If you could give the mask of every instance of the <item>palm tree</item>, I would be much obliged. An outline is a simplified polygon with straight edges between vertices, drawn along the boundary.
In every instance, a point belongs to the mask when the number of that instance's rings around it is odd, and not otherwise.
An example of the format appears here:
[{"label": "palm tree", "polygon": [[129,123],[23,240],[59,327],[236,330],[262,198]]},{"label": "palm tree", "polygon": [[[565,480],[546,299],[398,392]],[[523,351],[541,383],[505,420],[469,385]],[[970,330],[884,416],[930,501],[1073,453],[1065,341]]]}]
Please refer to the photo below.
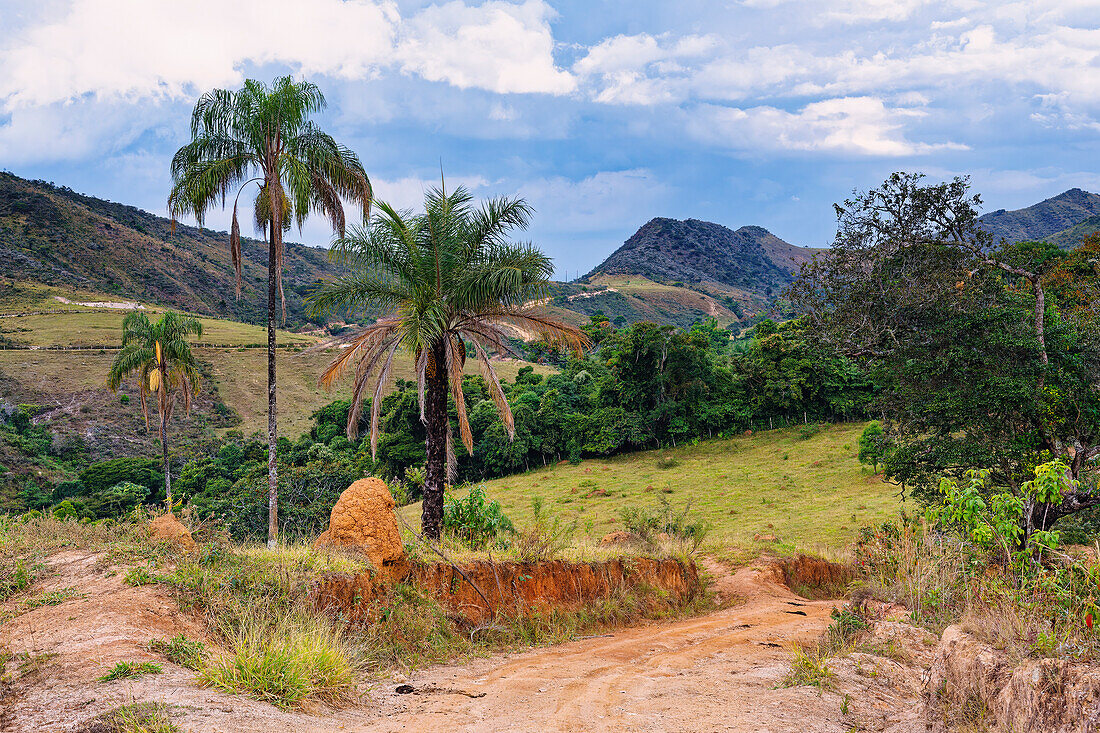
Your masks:
[{"label": "palm tree", "polygon": [[183,214],[193,215],[201,226],[205,213],[219,201],[223,207],[227,196],[234,195],[230,247],[236,274],[236,295],[240,298],[242,266],[238,206],[241,193],[249,184],[257,183],[253,209],[255,223],[268,239],[268,500],[269,510],[268,547],[275,547],[278,531],[277,501],[276,340],[276,295],[281,301],[283,322],[287,318],[283,288],[283,234],[294,220],[300,227],[311,213],[326,215],[339,237],[345,234],[344,200],[359,206],[366,222],[372,198],[372,187],[357,156],[317,127],[308,117],[327,106],[323,95],[313,83],[293,81],[289,76],[276,79],[271,86],[249,79],[240,91],[214,90],[201,96],[192,114],[192,141],[178,150],[171,165],[174,186],[168,198],[168,211],[173,218]]},{"label": "palm tree", "polygon": [[510,353],[508,326],[543,335],[550,343],[569,347],[579,354],[588,340],[578,328],[558,322],[526,304],[543,297],[553,270],[550,259],[529,244],[513,244],[506,239],[511,230],[526,228],[532,211],[522,199],[494,199],[474,209],[471,195],[461,187],[448,195],[443,187],[426,192],[424,214],[403,213],[382,202],[371,224],[334,243],[331,256],[346,266],[349,274],[324,286],[310,298],[312,312],[320,314],[337,307],[382,310],[385,316],[358,332],[322,375],[321,382],[328,388],[354,363],[355,377],[347,428],[349,439],[357,436],[364,392],[375,375],[370,421],[371,455],[376,455],[381,401],[398,349],[413,355],[418,382],[421,418],[426,428],[427,459],[422,516],[422,531],[433,540],[441,534],[444,482],[454,477],[455,466],[448,413],[448,391],[454,398],[460,435],[468,453],[474,450],[462,387],[462,372],[470,342],[510,439],[514,436],[513,416],[488,352]]},{"label": "palm tree", "polygon": [[190,410],[192,396],[198,394],[200,377],[187,339],[188,335],[201,336],[203,324],[194,318],[169,311],[153,324],[144,312],[133,311],[123,319],[122,348],[114,359],[107,378],[108,387],[116,393],[123,380],[132,374],[137,373],[141,403],[147,430],[149,425],[148,396],[152,393],[156,395],[160,426],[160,437],[164,469],[166,502],[170,512],[172,505],[171,478],[167,439],[167,424],[171,416],[177,394],[182,398],[186,411]]}]

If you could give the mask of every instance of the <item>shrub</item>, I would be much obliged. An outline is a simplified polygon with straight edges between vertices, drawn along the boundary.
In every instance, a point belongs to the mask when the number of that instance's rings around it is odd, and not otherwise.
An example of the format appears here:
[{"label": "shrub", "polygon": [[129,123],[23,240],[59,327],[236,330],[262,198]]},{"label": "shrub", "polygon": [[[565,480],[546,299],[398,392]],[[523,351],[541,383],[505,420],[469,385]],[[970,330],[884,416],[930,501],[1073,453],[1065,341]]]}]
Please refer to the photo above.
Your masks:
[{"label": "shrub", "polygon": [[106,460],[91,464],[80,473],[79,478],[90,495],[98,494],[122,482],[130,482],[144,486],[155,492],[163,489],[163,475],[158,469],[161,463],[157,460],[137,457],[129,457]]},{"label": "shrub", "polygon": [[445,502],[442,526],[444,531],[474,549],[481,548],[496,540],[501,533],[515,530],[512,522],[503,512],[497,501],[486,502],[483,485],[472,487],[465,498],[457,500],[447,497]]},{"label": "shrub", "polygon": [[783,686],[787,687],[802,686],[812,686],[822,690],[831,685],[831,681],[835,675],[828,667],[825,655],[818,650],[809,649],[795,643],[793,650],[793,655],[790,669],[783,681]]},{"label": "shrub", "polygon": [[636,535],[647,544],[656,546],[659,534],[664,534],[683,545],[687,552],[692,553],[696,551],[705,538],[708,528],[704,522],[691,516],[691,501],[687,502],[682,509],[675,509],[667,497],[658,496],[658,506],[653,508],[637,507],[628,507],[621,510],[620,515],[626,529]]},{"label": "shrub", "polygon": [[549,560],[558,556],[570,545],[577,528],[577,522],[563,523],[558,515],[550,519],[543,511],[542,497],[532,498],[533,524],[525,530],[514,532],[513,547],[520,562],[539,562]]},{"label": "shrub", "polygon": [[800,439],[807,440],[819,434],[826,426],[820,423],[807,423],[799,427],[798,432]]}]

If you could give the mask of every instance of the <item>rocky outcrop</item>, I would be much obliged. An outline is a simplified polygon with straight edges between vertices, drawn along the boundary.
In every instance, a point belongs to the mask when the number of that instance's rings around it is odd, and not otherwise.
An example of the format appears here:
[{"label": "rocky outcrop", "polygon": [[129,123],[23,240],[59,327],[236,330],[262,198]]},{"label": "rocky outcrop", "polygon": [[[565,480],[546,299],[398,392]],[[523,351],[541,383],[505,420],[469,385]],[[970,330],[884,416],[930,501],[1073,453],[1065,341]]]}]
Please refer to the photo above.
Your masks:
[{"label": "rocky outcrop", "polygon": [[1095,733],[1100,730],[1100,668],[1061,659],[1033,659],[1019,663],[1010,659],[1007,652],[995,649],[957,626],[950,626],[943,634],[929,672],[924,701],[929,729],[938,733],[946,733],[952,725],[961,722],[958,717],[963,711],[979,709],[1000,729],[1012,731],[1043,731],[1047,733]]},{"label": "rocky outcrop", "polygon": [[337,546],[356,550],[366,555],[382,580],[401,580],[408,573],[408,565],[395,514],[395,502],[386,484],[378,478],[365,478],[357,481],[342,493],[331,512],[329,526],[316,540],[314,547]]}]

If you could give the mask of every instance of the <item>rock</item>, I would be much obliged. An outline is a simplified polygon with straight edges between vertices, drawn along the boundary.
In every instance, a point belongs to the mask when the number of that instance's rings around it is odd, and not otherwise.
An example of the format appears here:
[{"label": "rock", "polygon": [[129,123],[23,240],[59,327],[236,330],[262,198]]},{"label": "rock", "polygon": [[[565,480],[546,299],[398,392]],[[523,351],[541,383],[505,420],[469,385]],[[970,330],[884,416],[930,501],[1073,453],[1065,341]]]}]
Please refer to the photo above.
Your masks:
[{"label": "rock", "polygon": [[382,579],[395,581],[404,578],[408,571],[408,565],[395,514],[395,501],[383,480],[371,477],[358,480],[342,493],[331,512],[329,527],[318,538],[314,546],[319,547],[327,545],[344,547],[356,550],[366,555]]},{"label": "rock", "polygon": [[778,543],[780,540],[776,535],[772,534],[753,534],[753,541],[759,542]]},{"label": "rock", "polygon": [[169,513],[157,517],[149,523],[148,530],[150,538],[155,542],[167,542],[185,551],[191,551],[195,549],[196,545],[190,532],[173,514]]},{"label": "rock", "polygon": [[610,533],[601,538],[599,542],[600,546],[605,546],[625,544],[629,544],[637,541],[638,537],[634,534],[628,531],[622,530],[618,530]]}]

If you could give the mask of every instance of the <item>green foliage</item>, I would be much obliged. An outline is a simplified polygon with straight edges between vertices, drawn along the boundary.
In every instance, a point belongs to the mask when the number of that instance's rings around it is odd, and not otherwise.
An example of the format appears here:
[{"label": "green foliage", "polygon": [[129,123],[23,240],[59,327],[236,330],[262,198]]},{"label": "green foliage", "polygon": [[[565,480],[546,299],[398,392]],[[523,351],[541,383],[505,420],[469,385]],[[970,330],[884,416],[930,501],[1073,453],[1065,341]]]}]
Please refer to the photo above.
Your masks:
[{"label": "green foliage", "polygon": [[443,524],[444,532],[456,538],[471,548],[481,548],[497,540],[503,533],[514,531],[514,526],[507,516],[503,513],[498,502],[494,501],[486,502],[483,486],[477,485],[472,488],[463,499],[446,498],[444,507]]},{"label": "green foliage", "polygon": [[97,462],[82,470],[79,477],[88,495],[93,496],[101,495],[113,486],[125,482],[135,483],[146,487],[153,493],[163,490],[163,475],[158,469],[160,464],[157,460],[138,457],[124,457]]},{"label": "green foliage", "polygon": [[885,462],[889,454],[889,443],[881,424],[877,421],[871,421],[860,436],[858,458],[862,464],[869,464],[873,466],[874,473],[878,474],[878,465]]},{"label": "green foliage", "polygon": [[130,679],[142,676],[148,674],[160,674],[164,671],[159,664],[152,662],[139,662],[120,661],[110,670],[102,676],[97,679],[101,682],[108,682],[123,679]]}]

